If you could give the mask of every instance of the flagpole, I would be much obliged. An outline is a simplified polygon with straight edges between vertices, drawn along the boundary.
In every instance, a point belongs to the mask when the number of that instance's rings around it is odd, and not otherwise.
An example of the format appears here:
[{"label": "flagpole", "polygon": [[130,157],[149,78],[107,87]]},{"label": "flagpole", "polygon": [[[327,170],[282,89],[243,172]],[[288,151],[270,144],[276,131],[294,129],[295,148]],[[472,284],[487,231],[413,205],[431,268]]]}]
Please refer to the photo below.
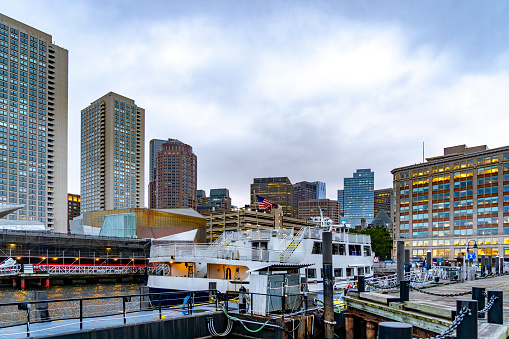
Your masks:
[{"label": "flagpole", "polygon": [[258,217],[258,213],[259,205],[258,200],[255,193],[255,190],[253,190],[254,202],[255,200],[256,206],[255,204],[256,208],[256,219],[257,227],[257,231],[259,231]]}]

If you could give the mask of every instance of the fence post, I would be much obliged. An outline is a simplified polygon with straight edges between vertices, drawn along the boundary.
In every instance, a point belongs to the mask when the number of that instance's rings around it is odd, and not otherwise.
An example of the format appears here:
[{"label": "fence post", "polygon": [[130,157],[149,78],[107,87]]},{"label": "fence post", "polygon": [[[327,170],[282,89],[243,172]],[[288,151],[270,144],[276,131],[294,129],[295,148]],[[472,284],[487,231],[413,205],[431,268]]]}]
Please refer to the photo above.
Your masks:
[{"label": "fence post", "polygon": [[396,270],[397,278],[397,283],[398,283],[404,279],[404,241],[397,241],[396,256],[398,257],[396,258],[397,264],[397,272]]},{"label": "fence post", "polygon": [[485,269],[486,263],[485,254],[482,254],[481,257],[481,276],[484,276],[485,274]]},{"label": "fence post", "polygon": [[[485,300],[486,298],[484,294],[485,292],[485,288],[483,287],[472,287],[472,298],[478,302],[478,311],[484,309],[485,305]],[[484,319],[486,314],[482,313],[477,315],[479,319]]]},{"label": "fence post", "polygon": [[498,297],[494,302],[492,306],[488,312],[488,323],[501,324],[503,324],[503,291],[499,290],[491,290],[489,291],[488,292],[488,301],[494,296]]},{"label": "fence post", "polygon": [[412,325],[407,323],[393,322],[380,322],[378,325],[378,339],[412,339],[413,327]]},{"label": "fence post", "polygon": [[159,294],[159,318],[162,319],[162,311],[161,307],[162,309],[161,303],[162,305],[161,294],[160,292]]},{"label": "fence post", "polygon": [[80,299],[80,307],[79,305],[80,309],[80,330],[84,329],[83,328],[83,299]]},{"label": "fence post", "polygon": [[407,280],[402,280],[400,283],[400,302],[410,301],[409,300],[409,289],[410,291],[409,283],[411,283]]},{"label": "fence post", "polygon": [[476,300],[464,299],[457,299],[457,305],[456,314],[460,314],[462,307],[467,307],[470,311],[466,313],[466,314],[462,321],[458,326],[456,330],[457,334],[457,338],[466,339],[478,339],[478,335],[477,320],[478,320],[477,313],[478,306]]},{"label": "fence post", "polygon": [[409,249],[405,249],[404,262],[404,269],[405,273],[409,273],[410,271],[410,251]]},{"label": "fence post", "polygon": [[125,325],[126,323],[126,307],[125,302],[126,304],[126,298],[124,297],[122,297],[123,309],[123,321]]}]

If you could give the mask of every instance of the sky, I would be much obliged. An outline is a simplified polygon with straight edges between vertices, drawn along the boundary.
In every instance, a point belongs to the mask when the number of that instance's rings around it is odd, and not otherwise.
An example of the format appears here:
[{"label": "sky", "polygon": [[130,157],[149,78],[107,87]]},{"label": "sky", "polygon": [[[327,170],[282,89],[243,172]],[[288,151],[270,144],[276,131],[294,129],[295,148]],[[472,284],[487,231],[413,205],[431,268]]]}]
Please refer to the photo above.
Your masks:
[{"label": "sky", "polygon": [[68,192],[80,193],[80,111],[92,102],[110,91],[129,97],[146,110],[145,191],[148,185],[148,146],[151,139],[175,138],[192,146],[198,160],[198,189],[229,188],[233,205],[242,206],[249,203],[249,191],[253,178],[286,176],[294,183],[302,181],[322,181],[327,183],[327,198],[337,199],[337,190],[343,188],[343,179],[360,168],[371,168],[375,174],[375,190],[392,186],[391,169],[422,162],[423,154],[427,157],[443,154],[443,148],[456,145],[499,147],[508,145],[505,127],[509,126],[509,4],[502,2],[457,1],[254,1],[198,1],[0,0],[1,13],[52,35],[54,43],[69,51]]}]

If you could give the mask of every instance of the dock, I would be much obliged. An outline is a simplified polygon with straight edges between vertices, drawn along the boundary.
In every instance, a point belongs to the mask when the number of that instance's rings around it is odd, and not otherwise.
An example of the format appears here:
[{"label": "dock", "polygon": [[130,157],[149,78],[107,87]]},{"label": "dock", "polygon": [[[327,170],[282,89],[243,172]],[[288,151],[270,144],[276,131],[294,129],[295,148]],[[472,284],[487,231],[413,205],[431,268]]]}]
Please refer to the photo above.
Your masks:
[{"label": "dock", "polygon": [[498,276],[457,283],[436,284],[432,283],[419,287],[419,290],[411,288],[409,294],[409,301],[401,302],[399,289],[386,290],[369,292],[351,292],[344,298],[347,309],[345,322],[347,339],[352,339],[363,335],[368,339],[374,339],[378,330],[378,323],[385,321],[394,321],[408,323],[414,327],[414,337],[423,338],[434,336],[441,333],[451,326],[456,315],[458,299],[472,299],[472,287],[482,287],[487,291],[502,291],[504,297],[502,305],[503,309],[503,324],[489,324],[486,319],[478,319],[478,338],[505,339],[509,337],[509,275]]}]

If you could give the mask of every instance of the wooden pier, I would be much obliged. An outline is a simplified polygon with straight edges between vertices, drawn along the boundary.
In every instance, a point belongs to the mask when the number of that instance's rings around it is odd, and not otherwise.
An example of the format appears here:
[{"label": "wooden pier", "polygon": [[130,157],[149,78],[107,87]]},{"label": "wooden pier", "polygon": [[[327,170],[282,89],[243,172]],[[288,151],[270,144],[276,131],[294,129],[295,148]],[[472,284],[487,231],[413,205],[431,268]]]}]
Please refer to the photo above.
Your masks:
[{"label": "wooden pier", "polygon": [[[345,323],[347,339],[362,337],[369,339],[376,338],[378,323],[384,321],[395,321],[408,323],[414,326],[414,337],[424,338],[434,336],[441,333],[451,325],[456,315],[456,299],[472,299],[471,295],[451,297],[437,296],[427,294],[411,289],[409,301],[399,302],[399,289],[380,292],[351,292],[344,298],[347,309]],[[423,290],[438,294],[457,294],[472,291],[472,287],[484,287],[486,291],[495,290],[503,291],[504,296],[503,307],[503,325],[490,324],[484,319],[478,319],[478,338],[505,339],[509,337],[509,275],[498,276],[459,283],[437,284],[430,284]]]}]

